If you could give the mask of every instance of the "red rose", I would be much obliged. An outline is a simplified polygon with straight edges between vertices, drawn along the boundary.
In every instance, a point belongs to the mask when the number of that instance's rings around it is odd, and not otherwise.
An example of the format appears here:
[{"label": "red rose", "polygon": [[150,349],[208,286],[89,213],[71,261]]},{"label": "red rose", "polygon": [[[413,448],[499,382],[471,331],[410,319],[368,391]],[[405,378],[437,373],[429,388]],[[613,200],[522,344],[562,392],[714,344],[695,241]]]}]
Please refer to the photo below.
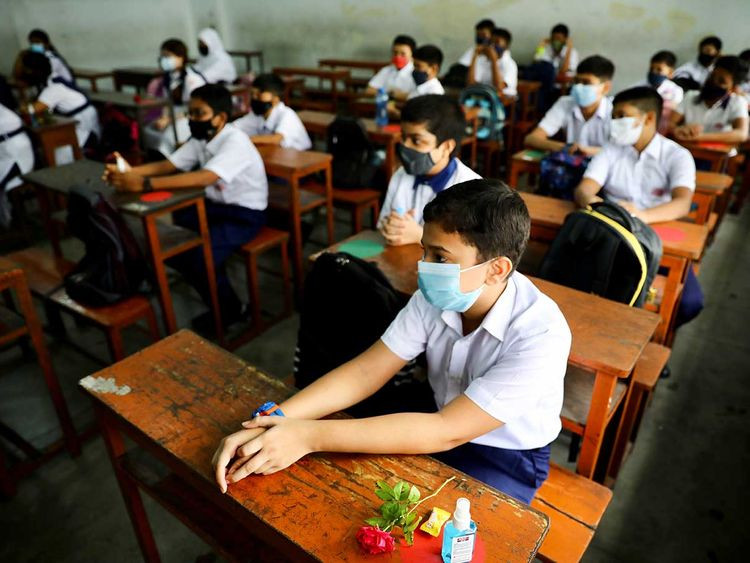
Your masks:
[{"label": "red rose", "polygon": [[359,544],[364,551],[369,554],[375,554],[392,552],[395,548],[394,538],[390,533],[383,531],[376,527],[370,526],[363,526],[358,531],[356,537]]}]

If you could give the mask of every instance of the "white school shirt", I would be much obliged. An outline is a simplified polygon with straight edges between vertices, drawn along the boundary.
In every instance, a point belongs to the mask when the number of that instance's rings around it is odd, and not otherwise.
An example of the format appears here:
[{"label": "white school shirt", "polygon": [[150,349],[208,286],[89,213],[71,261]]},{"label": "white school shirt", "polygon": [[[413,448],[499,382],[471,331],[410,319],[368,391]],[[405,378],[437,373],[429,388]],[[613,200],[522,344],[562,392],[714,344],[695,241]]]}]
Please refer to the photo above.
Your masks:
[{"label": "white school shirt", "polygon": [[[34,160],[34,154],[32,144],[28,134],[23,131],[6,140],[3,136],[18,130],[23,124],[19,116],[5,105],[0,104],[0,180],[4,179],[16,163],[22,175],[33,170]],[[5,186],[6,192],[22,184],[21,177],[16,177]]]},{"label": "white school shirt", "polygon": [[407,99],[412,99],[412,98],[424,95],[431,94],[443,95],[445,92],[441,83],[437,77],[433,77],[422,84],[418,85],[410,92]]},{"label": "white school shirt", "polygon": [[727,98],[723,99],[709,107],[702,101],[696,103],[701,91],[688,91],[681,103],[675,111],[684,116],[684,124],[702,124],[705,133],[714,133],[731,131],[733,121],[739,118],[748,118],[748,101],[743,97],[733,93]]},{"label": "white school shirt", "polygon": [[[84,94],[64,84],[55,81],[50,77],[45,87],[39,95],[38,100],[49,108],[51,112],[67,113],[83,106],[88,100]],[[98,114],[94,106],[90,105],[81,111],[69,117],[76,120],[76,134],[79,146],[83,147],[92,132],[101,139],[101,131]]]},{"label": "white school shirt", "polygon": [[683,64],[678,67],[673,74],[674,78],[690,78],[702,85],[709,75],[713,68],[713,64],[706,68],[696,59]]},{"label": "white school shirt", "polygon": [[51,77],[59,77],[74,84],[75,80],[71,70],[59,55],[50,50],[45,50],[45,55],[49,60],[51,67]]},{"label": "white school shirt", "polygon": [[[684,90],[670,79],[665,79],[656,90],[662,98],[665,110],[675,110],[682,100],[684,96]],[[633,87],[654,87],[647,81],[643,81],[634,85]]]},{"label": "white school shirt", "polygon": [[561,96],[547,112],[538,126],[544,130],[548,137],[552,137],[562,129],[566,129],[566,143],[577,143],[584,146],[590,146],[601,147],[609,141],[611,115],[612,111],[612,100],[608,97],[603,97],[595,113],[589,120],[585,120],[580,108],[572,96]]},{"label": "white school shirt", "polygon": [[[415,176],[406,173],[403,167],[399,167],[390,180],[378,222],[378,228],[382,227],[385,220],[394,210],[402,214],[414,209],[415,213],[414,218],[419,225],[423,223],[423,209],[436,195],[433,189],[427,184],[420,184],[415,187]],[[445,189],[462,182],[482,178],[476,172],[456,158],[457,168],[446,184]]]},{"label": "white school shirt", "polygon": [[[564,60],[568,49],[567,45],[564,45],[559,53],[555,52],[551,44],[547,43],[544,47],[544,51],[541,53],[535,56],[534,60],[539,61],[547,61],[552,63],[557,73]],[[572,48],[566,75],[571,76],[575,74],[579,61],[579,55],[576,49]]]},{"label": "white school shirt", "polygon": [[303,151],[311,149],[312,142],[301,120],[293,109],[287,106],[283,102],[279,102],[271,111],[268,118],[254,114],[252,111],[233,122],[234,126],[249,136],[273,134],[277,133],[283,136],[280,146]]},{"label": "white school shirt", "polygon": [[[507,87],[503,88],[502,93],[509,96],[514,96],[517,94],[518,74],[518,69],[517,64],[513,59],[509,49],[506,49],[503,54],[497,61],[498,68]],[[474,80],[479,83],[493,85],[491,61],[486,55],[482,54],[477,57],[474,69]],[[466,66],[470,66],[476,48],[471,48],[464,53],[458,63]]]},{"label": "white school shirt", "polygon": [[415,89],[416,85],[412,77],[413,65],[411,61],[400,70],[396,68],[392,63],[380,69],[369,81],[368,86],[375,89],[383,88],[387,93],[395,89],[404,92],[410,92]]},{"label": "white school shirt", "polygon": [[262,159],[256,148],[247,136],[231,124],[227,124],[214,138],[207,142],[192,138],[167,158],[178,170],[191,171],[197,166],[203,169],[210,170],[219,176],[219,182],[205,188],[205,194],[208,199],[221,203],[237,205],[257,210],[266,210],[268,197],[268,184]]},{"label": "white school shirt", "polygon": [[612,199],[632,202],[639,209],[644,210],[671,201],[671,193],[677,186],[695,190],[695,164],[691,153],[679,144],[657,133],[640,155],[632,145],[625,146],[609,143],[591,160],[584,174],[584,178],[590,178],[602,187],[605,195]]},{"label": "white school shirt", "polygon": [[417,291],[385,332],[381,340],[394,354],[408,361],[426,351],[429,380],[437,406],[441,409],[462,393],[489,415],[504,423],[501,427],[470,441],[474,443],[506,449],[525,450],[546,446],[558,436],[561,428],[560,415],[563,402],[564,377],[571,344],[571,334],[565,319],[556,304],[521,274],[515,271],[510,277],[505,290],[487,314],[478,328],[468,335],[463,334],[460,313],[441,310],[429,304],[421,292]]}]

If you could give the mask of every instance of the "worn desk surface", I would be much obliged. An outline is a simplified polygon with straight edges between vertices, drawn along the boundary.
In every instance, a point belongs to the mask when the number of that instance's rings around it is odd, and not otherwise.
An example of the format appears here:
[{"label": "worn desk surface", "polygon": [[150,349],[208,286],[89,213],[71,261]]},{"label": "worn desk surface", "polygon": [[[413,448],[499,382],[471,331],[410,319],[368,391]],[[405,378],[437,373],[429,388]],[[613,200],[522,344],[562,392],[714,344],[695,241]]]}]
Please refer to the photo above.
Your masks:
[{"label": "worn desk surface", "polygon": [[[125,396],[89,392],[107,427],[117,427],[158,458],[248,532],[293,560],[352,561],[371,560],[360,552],[354,536],[365,518],[375,514],[381,502],[374,494],[375,480],[382,479],[392,483],[401,478],[415,484],[426,495],[454,474],[460,477],[424,506],[426,511],[433,506],[451,508],[460,495],[472,500],[472,515],[478,525],[488,561],[531,561],[545,535],[548,524],[546,516],[459,472],[426,456],[388,456],[314,453],[285,470],[269,476],[253,476],[230,486],[227,495],[220,494],[214,482],[210,460],[221,438],[235,430],[257,404],[269,400],[280,402],[294,392],[291,388],[251,367],[242,360],[187,331],[182,331],[94,375],[115,380],[118,386],[127,385],[133,390]],[[392,556],[380,556],[383,561],[412,561],[408,549],[398,548]],[[417,532],[416,542],[428,542],[423,532]],[[437,546],[433,557],[419,561],[440,561]]]}]

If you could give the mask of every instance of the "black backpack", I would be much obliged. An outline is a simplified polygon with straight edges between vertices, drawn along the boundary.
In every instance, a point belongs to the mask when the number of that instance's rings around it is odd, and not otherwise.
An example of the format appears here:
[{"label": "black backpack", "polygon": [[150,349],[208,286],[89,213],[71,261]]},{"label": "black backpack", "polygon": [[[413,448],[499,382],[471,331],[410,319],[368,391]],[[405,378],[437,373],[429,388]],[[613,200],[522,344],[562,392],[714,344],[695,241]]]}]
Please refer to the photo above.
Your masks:
[{"label": "black backpack", "polygon": [[71,298],[85,305],[94,307],[114,304],[149,288],[147,277],[147,266],[135,237],[115,207],[100,193],[83,186],[76,186],[71,189],[68,201],[67,227],[72,235],[80,239],[85,245],[85,254],[71,273],[66,276],[64,282],[66,291]]},{"label": "black backpack", "polygon": [[327,128],[327,152],[333,155],[332,172],[333,186],[338,189],[359,189],[371,187],[378,167],[373,146],[361,121],[355,118],[346,116],[338,116]]},{"label": "black backpack", "polygon": [[642,306],[657,272],[662,253],[662,241],[653,229],[615,203],[601,202],[592,204],[589,208],[577,210],[568,216],[541,264],[540,277],[579,290],[596,294],[606,298],[638,307]]},{"label": "black backpack", "polygon": [[[374,344],[382,335],[409,299],[395,290],[385,276],[375,265],[346,253],[324,253],[316,260],[305,281],[294,369],[296,387],[303,388],[335,368],[354,358]],[[354,416],[365,417],[403,410],[415,410],[414,405],[400,408],[402,398],[409,399],[421,393],[415,390],[424,388],[412,378],[413,361],[373,396],[348,410]],[[428,399],[432,402],[432,394],[427,390]]]}]

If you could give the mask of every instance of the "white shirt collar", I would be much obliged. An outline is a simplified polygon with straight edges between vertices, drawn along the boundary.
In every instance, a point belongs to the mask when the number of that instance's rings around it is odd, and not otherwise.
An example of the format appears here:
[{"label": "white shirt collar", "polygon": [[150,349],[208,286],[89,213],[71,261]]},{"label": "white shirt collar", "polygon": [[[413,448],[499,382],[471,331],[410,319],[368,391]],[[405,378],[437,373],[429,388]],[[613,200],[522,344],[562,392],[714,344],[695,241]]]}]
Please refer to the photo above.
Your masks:
[{"label": "white shirt collar", "polygon": [[220,140],[231,132],[234,126],[230,123],[227,123],[214,137],[207,142],[203,141],[205,148],[208,152],[213,154],[213,151],[221,144]]},{"label": "white shirt collar", "polygon": [[[610,110],[607,103],[607,97],[605,94],[601,99],[596,111],[591,119],[599,118],[597,119],[607,120]],[[582,121],[586,121],[586,120],[579,105],[576,103],[573,110],[574,115],[577,120]]]}]

